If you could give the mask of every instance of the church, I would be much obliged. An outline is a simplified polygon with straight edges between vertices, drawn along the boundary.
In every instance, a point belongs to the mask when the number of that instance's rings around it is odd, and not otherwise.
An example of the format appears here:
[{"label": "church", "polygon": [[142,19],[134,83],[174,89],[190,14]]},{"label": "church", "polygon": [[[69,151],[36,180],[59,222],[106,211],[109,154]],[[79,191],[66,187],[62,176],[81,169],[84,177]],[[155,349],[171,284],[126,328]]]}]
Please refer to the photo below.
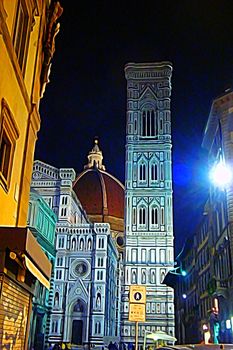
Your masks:
[{"label": "church", "polygon": [[103,155],[97,139],[88,155],[88,161],[81,173],[76,176],[75,170],[71,168],[58,169],[39,160],[34,162],[31,189],[39,194],[57,216],[56,233],[56,257],[53,276],[51,282],[52,295],[48,343],[71,343],[74,349],[81,345],[88,348],[108,344],[111,338],[127,345],[135,342],[135,322],[129,320],[129,294],[130,286],[146,286],[145,322],[140,322],[138,331],[139,347],[142,348],[144,337],[148,332],[164,331],[173,337],[175,330],[173,289],[163,284],[165,274],[174,267],[173,244],[173,236],[171,127],[170,104],[172,65],[168,61],[159,63],[131,63],[126,65],[125,72],[127,83],[126,162],[126,173],[125,186],[105,169],[103,162]]},{"label": "church", "polygon": [[124,187],[120,182],[106,171],[102,162],[103,156],[99,148],[97,139],[88,156],[88,162],[83,172],[76,177],[74,169],[59,169],[39,161],[34,161],[31,188],[39,194],[58,217],[56,228],[56,258],[53,278],[51,282],[53,293],[51,304],[52,308],[48,338],[48,343],[70,343],[78,345],[94,346],[103,344],[104,336],[120,340],[120,295],[122,266],[124,207]]}]

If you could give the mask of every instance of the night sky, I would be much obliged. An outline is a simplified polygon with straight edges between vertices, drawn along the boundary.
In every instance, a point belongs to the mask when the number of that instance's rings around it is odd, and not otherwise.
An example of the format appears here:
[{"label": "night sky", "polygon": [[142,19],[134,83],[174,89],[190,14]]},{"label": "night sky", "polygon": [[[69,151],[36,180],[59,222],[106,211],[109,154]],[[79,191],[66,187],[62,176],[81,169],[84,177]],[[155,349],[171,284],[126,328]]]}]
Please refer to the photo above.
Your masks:
[{"label": "night sky", "polygon": [[172,95],[173,172],[174,187],[174,230],[176,251],[179,252],[186,237],[191,234],[202,212],[202,207],[207,195],[208,176],[205,151],[201,149],[202,136],[213,99],[232,86],[233,76],[233,1],[219,0],[185,0],[123,1],[61,1],[64,11],[60,19],[61,29],[56,38],[56,51],[54,56],[50,78],[40,109],[42,122],[37,143],[35,158],[57,167],[72,167],[79,173],[87,162],[86,156],[93,145],[93,139],[97,134],[103,154],[106,170],[124,182],[125,132],[126,104],[126,82],[124,76],[124,65],[129,62],[154,62],[165,60],[173,62]]}]

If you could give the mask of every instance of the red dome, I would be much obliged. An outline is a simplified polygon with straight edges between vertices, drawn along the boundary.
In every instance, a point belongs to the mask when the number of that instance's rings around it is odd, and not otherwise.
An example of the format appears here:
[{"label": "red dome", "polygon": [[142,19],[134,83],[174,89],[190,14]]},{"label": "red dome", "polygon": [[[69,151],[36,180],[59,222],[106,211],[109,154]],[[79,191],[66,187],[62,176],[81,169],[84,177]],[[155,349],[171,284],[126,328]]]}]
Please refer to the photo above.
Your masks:
[{"label": "red dome", "polygon": [[81,203],[88,215],[91,221],[96,222],[108,222],[113,230],[123,231],[124,222],[124,187],[121,182],[107,172],[94,167],[82,172],[76,179],[74,183],[73,188]]}]

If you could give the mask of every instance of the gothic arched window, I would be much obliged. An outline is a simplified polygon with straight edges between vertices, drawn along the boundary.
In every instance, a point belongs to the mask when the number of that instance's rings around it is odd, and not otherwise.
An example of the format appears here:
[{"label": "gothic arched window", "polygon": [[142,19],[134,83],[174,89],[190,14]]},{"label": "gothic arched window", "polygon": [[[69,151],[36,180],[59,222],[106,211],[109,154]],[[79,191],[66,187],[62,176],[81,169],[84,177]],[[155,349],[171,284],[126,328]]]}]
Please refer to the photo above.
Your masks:
[{"label": "gothic arched window", "polygon": [[157,181],[158,179],[158,168],[157,164],[153,163],[151,166],[151,181]]},{"label": "gothic arched window", "polygon": [[72,240],[72,250],[75,250],[76,248],[76,241],[74,237]]},{"label": "gothic arched window", "polygon": [[146,282],[146,273],[144,269],[142,272],[142,275],[141,280],[142,284],[145,284]]},{"label": "gothic arched window", "polygon": [[150,282],[152,283],[156,283],[156,275],[154,270],[151,271],[151,275]]},{"label": "gothic arched window", "polygon": [[145,181],[146,179],[146,166],[143,162],[143,164],[140,164],[139,167],[139,180],[141,181]]},{"label": "gothic arched window", "polygon": [[134,284],[138,283],[137,282],[137,277],[135,269],[134,271],[132,271],[131,283]]},{"label": "gothic arched window", "polygon": [[152,207],[151,210],[151,224],[154,225],[158,225],[158,208],[156,207]]},{"label": "gothic arched window", "polygon": [[82,250],[84,249],[84,241],[82,237],[80,240],[79,249]]},{"label": "gothic arched window", "polygon": [[101,308],[101,294],[99,293],[97,293],[96,300],[96,308],[99,308],[97,309]]},{"label": "gothic arched window", "polygon": [[144,110],[142,113],[142,126],[141,124],[142,130],[142,136],[147,137],[153,137],[157,135],[158,134],[158,130],[157,119],[156,114],[154,110]]},{"label": "gothic arched window", "polygon": [[60,293],[56,292],[54,298],[54,306],[59,306],[59,294]]},{"label": "gothic arched window", "polygon": [[166,270],[164,269],[160,269],[160,283],[162,283],[164,279],[166,274]]},{"label": "gothic arched window", "polygon": [[92,249],[92,241],[90,237],[88,240],[88,242],[87,249],[90,250]]},{"label": "gothic arched window", "polygon": [[139,224],[141,225],[145,225],[146,223],[146,211],[145,207],[141,207],[140,209],[139,207]]}]

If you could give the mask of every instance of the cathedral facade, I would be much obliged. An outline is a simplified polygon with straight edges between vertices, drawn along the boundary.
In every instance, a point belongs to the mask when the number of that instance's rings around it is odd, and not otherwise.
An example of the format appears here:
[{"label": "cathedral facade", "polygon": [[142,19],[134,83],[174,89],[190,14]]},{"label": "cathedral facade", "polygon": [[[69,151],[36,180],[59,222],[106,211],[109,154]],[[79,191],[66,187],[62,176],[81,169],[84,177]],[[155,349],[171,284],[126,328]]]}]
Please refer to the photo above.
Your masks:
[{"label": "cathedral facade", "polygon": [[142,347],[144,332],[164,331],[170,335],[174,336],[174,317],[173,290],[162,283],[166,273],[174,267],[173,247],[172,172],[171,168],[172,158],[170,102],[172,66],[168,61],[160,63],[140,64],[131,63],[126,65],[125,72],[127,83],[127,129],[126,144],[125,215],[125,242],[124,275],[122,302],[121,340],[125,343],[135,342],[135,323],[128,320],[129,308],[129,286],[134,285],[144,285],[146,289],[146,321],[139,324],[139,343]]},{"label": "cathedral facade", "polygon": [[[114,209],[114,202],[108,210],[107,199],[111,196],[109,192],[118,192],[118,201],[120,197],[123,209],[123,186],[109,174],[105,170],[96,160],[102,153],[96,144],[89,155],[88,165],[84,171],[76,177],[74,169],[58,169],[40,161],[34,161],[31,189],[37,192],[56,214],[58,219],[56,226],[56,257],[53,276],[51,283],[52,296],[50,302],[51,313],[49,317],[49,327],[47,337],[47,343],[51,344],[60,343],[70,343],[74,349],[80,345],[90,347],[97,345],[103,346],[105,339],[118,339],[120,328],[120,272],[122,267],[121,256],[122,246],[116,243],[122,235],[122,228],[121,218],[117,217],[119,213],[119,204],[117,213]],[[76,194],[77,191],[82,199],[82,191],[85,191],[86,201],[84,201],[86,212],[80,202]],[[108,222],[101,213],[102,209],[108,217]],[[86,193],[94,187],[97,193]],[[85,185],[82,189],[79,183],[80,178]],[[99,185],[104,187],[107,192],[103,195],[103,187],[95,188]],[[100,194],[105,200],[102,204]],[[112,221],[114,229],[110,228]],[[91,222],[93,216],[96,220]]]}]

